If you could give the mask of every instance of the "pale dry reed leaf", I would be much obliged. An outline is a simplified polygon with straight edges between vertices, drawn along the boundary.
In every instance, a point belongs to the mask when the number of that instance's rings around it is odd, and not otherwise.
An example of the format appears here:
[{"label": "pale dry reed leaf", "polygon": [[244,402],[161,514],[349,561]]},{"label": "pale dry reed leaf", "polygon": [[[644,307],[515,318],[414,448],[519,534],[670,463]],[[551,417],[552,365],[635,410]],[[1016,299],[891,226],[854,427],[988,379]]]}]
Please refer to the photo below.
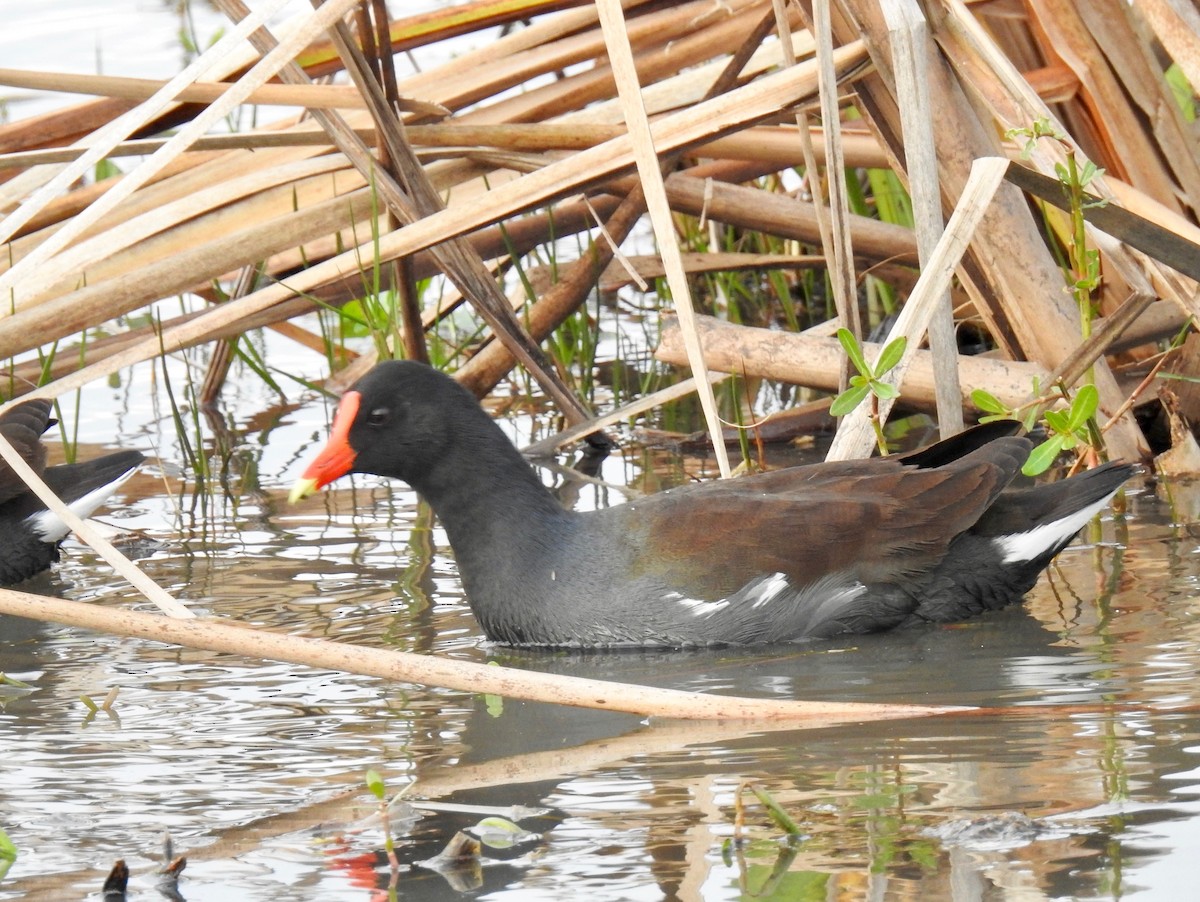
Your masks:
[{"label": "pale dry reed leaf", "polygon": [[[23,292],[34,293],[54,275],[38,267],[94,222],[131,194],[186,149],[189,143],[244,100],[253,89],[264,83],[289,62],[312,38],[354,5],[355,0],[329,0],[288,37],[277,49],[257,63],[230,89],[169,140],[166,145],[141,164],[85,211],[34,249],[16,265],[0,276],[0,291],[11,297],[19,297],[18,284]],[[13,214],[13,232],[39,208],[34,197]],[[242,28],[257,21],[260,14],[256,13],[229,33],[240,34]],[[11,236],[7,219],[0,231],[0,241]],[[87,159],[87,155],[66,168],[78,167]],[[114,144],[127,137],[127,133],[106,142]],[[40,198],[44,195],[40,190],[35,197]],[[57,183],[55,179],[44,191]],[[213,47],[221,46],[224,38]]]},{"label": "pale dry reed leaf", "polygon": [[726,479],[731,475],[728,453],[721,435],[721,422],[711,384],[707,380],[701,344],[695,325],[695,313],[662,178],[662,174],[646,110],[642,102],[637,71],[619,0],[597,0],[609,58],[616,79],[641,183],[660,253],[663,258],[673,303],[683,329],[689,360],[721,475]]},{"label": "pale dry reed leaf", "polygon": [[[6,241],[24,225],[52,198],[58,195],[103,158],[110,147],[126,139],[135,129],[156,116],[173,103],[178,89],[202,76],[238,47],[247,34],[280,9],[287,0],[268,0],[254,17],[242,27],[231,30],[150,98],[90,136],[87,152],[71,164],[64,167],[48,182],[40,187],[13,212],[0,223],[0,242]],[[26,181],[41,178],[39,173],[26,173],[4,188],[0,196],[0,208],[21,197],[27,189]],[[0,278],[0,290],[13,284]]]}]

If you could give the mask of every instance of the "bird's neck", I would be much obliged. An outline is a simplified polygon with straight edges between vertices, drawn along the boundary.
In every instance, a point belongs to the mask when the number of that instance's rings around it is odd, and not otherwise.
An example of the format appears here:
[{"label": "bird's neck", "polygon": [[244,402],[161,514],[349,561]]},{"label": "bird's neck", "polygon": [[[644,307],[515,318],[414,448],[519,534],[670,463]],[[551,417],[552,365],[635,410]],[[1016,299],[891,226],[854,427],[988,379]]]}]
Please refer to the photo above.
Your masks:
[{"label": "bird's neck", "polygon": [[461,562],[487,551],[502,554],[521,554],[529,543],[540,544],[546,541],[542,533],[553,532],[558,524],[571,518],[500,429],[481,412],[480,421],[466,425],[441,464],[433,469],[416,489],[427,499],[442,522]]}]

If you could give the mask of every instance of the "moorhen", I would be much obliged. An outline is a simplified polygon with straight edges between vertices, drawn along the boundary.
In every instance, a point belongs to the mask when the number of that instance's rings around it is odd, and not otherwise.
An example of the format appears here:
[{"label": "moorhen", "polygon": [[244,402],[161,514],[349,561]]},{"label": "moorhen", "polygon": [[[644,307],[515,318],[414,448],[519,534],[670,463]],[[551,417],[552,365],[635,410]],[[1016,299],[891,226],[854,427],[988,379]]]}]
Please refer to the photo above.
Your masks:
[{"label": "moorhen", "polygon": [[811,465],[674,489],[611,508],[585,512],[565,511],[474,397],[452,379],[421,363],[392,361],[379,364],[342,397],[329,441],[292,490],[293,502],[350,471],[399,478],[427,499],[448,532],[471,608],[489,639],[508,645],[575,646],[689,646],[762,644],[883,630],[927,622],[950,622],[1018,602],[1033,585],[1042,569],[1108,501],[1135,468],[1116,462],[1055,483],[1002,494],[1026,460],[1032,442],[1011,434],[1019,424],[1003,421],[980,426],[919,451],[892,457]]},{"label": "moorhen", "polygon": [[[72,511],[82,518],[90,516],[137,468],[144,458],[142,454],[134,450],[119,451],[87,462],[46,467],[46,448],[41,442],[41,435],[56,422],[50,415],[52,406],[51,401],[38,399],[20,403],[0,417],[0,431],[21,456]],[[11,585],[37,574],[59,559],[59,546],[70,530],[27,487],[6,462],[0,459],[0,585]]]}]

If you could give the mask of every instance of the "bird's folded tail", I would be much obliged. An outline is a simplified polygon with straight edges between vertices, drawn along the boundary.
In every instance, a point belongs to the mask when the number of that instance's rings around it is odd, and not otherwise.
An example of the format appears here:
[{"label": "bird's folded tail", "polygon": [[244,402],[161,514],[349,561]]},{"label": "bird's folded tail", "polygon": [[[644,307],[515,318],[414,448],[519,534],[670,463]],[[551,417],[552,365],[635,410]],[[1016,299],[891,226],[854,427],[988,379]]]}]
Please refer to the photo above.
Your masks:
[{"label": "bird's folded tail", "polygon": [[1033,489],[1006,493],[1000,496],[972,530],[973,534],[991,537],[1000,549],[1003,563],[1046,562],[1064,548],[1087,522],[1106,506],[1119,489],[1138,470],[1134,464],[1108,463],[1071,478],[1054,483],[1039,485]]},{"label": "bird's folded tail", "polygon": [[[82,463],[51,467],[42,475],[47,484],[72,512],[84,520],[104,503],[137,469],[145,458],[140,452],[129,450],[118,452]],[[56,543],[66,536],[69,530],[56,515],[46,509],[32,515],[27,522],[34,533],[44,542]]]}]

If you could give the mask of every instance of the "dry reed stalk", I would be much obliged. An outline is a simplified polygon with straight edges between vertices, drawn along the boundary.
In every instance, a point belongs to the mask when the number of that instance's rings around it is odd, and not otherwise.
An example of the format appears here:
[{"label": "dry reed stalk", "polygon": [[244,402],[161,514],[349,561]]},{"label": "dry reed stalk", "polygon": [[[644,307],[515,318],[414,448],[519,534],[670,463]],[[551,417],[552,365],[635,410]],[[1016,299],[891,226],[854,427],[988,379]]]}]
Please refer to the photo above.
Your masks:
[{"label": "dry reed stalk", "polygon": [[[923,267],[916,286],[884,342],[885,347],[902,335],[908,340],[900,362],[881,379],[899,389],[939,303],[948,300],[949,284],[956,268],[1003,179],[1009,162],[1003,158],[994,157],[977,160],[972,167],[964,192],[936,246]],[[875,444],[875,435],[870,419],[873,398],[868,397],[842,420],[827,455],[826,460],[844,460],[870,456]],[[884,422],[896,400],[892,399],[877,399],[877,416]],[[939,352],[930,351],[934,358],[935,388],[940,381]],[[960,395],[956,405],[961,409],[961,386],[955,382]]]},{"label": "dry reed stalk", "polygon": [[[0,68],[0,85],[79,94],[92,94],[117,98],[146,100],[165,88],[167,81],[159,80],[99,75],[82,75],[58,72],[43,72]],[[300,86],[265,84],[246,95],[245,102],[250,104],[296,106],[315,108],[363,108],[363,97],[352,87],[339,85],[318,85]],[[211,103],[225,94],[232,85],[222,82],[197,82],[184,86],[174,93],[172,100],[186,102]],[[437,113],[441,108],[422,106],[420,112]]]},{"label": "dry reed stalk", "polygon": [[[5,317],[6,328],[0,330],[0,357],[13,357],[45,342],[62,339],[95,324],[130,311],[169,293],[184,291],[195,285],[197,278],[220,276],[239,266],[249,265],[269,256],[279,244],[281,231],[287,227],[289,240],[298,245],[370,216],[372,201],[366,188],[346,198],[339,197],[307,209],[303,217],[290,216],[268,220],[248,230],[232,231],[194,248],[184,249],[117,278],[44,301]],[[336,258],[346,273],[361,274],[370,256],[370,246],[350,251]],[[343,274],[339,267],[323,271],[328,275]]]},{"label": "dry reed stalk", "polygon": [[[370,212],[370,197],[363,191],[346,211],[339,202],[289,215],[285,221],[269,221],[202,246],[177,252],[185,256],[149,265],[146,270],[96,288],[97,294],[73,293],[64,310],[91,308],[97,317],[115,309],[114,298],[126,297],[139,304],[151,301],[159,289],[207,294],[208,286],[191,282],[208,270],[212,279],[223,273],[232,256],[255,257],[272,244],[274,232],[294,233],[292,220],[319,232],[336,226],[336,221],[322,221],[323,216],[355,219],[355,209],[364,217]],[[282,325],[285,320],[313,312],[322,305],[337,306],[364,293],[363,272],[370,262],[362,259],[357,266],[319,286],[208,333],[201,333],[180,345],[180,349],[238,335],[250,329]],[[61,379],[78,369],[81,360],[90,367],[141,342],[157,341],[157,330],[147,325],[107,337],[90,339],[85,347],[75,347],[57,354],[49,371],[52,379]],[[550,232],[550,214],[524,217],[506,226],[503,235],[497,226],[474,233],[472,239],[482,257],[496,257],[506,254],[510,246],[518,253],[526,253],[543,243]],[[587,229],[595,223],[587,205],[580,203],[557,204],[553,214],[553,232],[564,237]],[[36,359],[13,366],[10,373],[21,384],[35,385],[41,382],[43,363]],[[305,263],[298,251],[268,258],[268,272],[293,272]],[[463,301],[460,295],[448,294],[424,313],[427,328]],[[430,278],[441,271],[437,261],[425,251],[411,257],[417,279]],[[304,242],[313,251],[310,260],[336,256],[335,237]],[[203,314],[202,310],[162,320],[161,328],[171,335]],[[589,204],[604,216],[616,208],[616,200],[600,197]],[[340,238],[343,246],[359,240],[349,231]],[[0,329],[0,342],[9,336],[7,330]],[[385,269],[383,289],[391,287]]]},{"label": "dry reed stalk", "polygon": [[[838,81],[833,64],[833,41],[830,20],[830,0],[813,0],[810,30],[815,37],[818,68],[819,99],[823,128],[825,157],[830,175],[826,180],[829,208],[829,241],[825,251],[829,256],[829,276],[838,313],[839,323],[859,342],[864,337],[859,309],[851,232],[848,190],[844,179],[845,165],[841,139]],[[838,389],[844,390],[850,375],[850,364],[848,358],[842,366]]]},{"label": "dry reed stalk", "polygon": [[600,710],[619,711],[650,717],[726,720],[856,722],[937,715],[971,710],[959,707],[888,704],[809,702],[710,695],[486,665],[471,662],[267,632],[238,625],[199,619],[184,620],[57,599],[0,589],[0,612],[119,635],[217,652],[286,662],[403,682]]},{"label": "dry reed stalk", "polygon": [[1132,26],[1133,7],[1118,0],[1094,0],[1085,4],[1069,0],[1050,0],[1029,7],[1029,26],[1043,53],[1053,60],[1057,56],[1077,77],[1081,86],[1076,102],[1064,106],[1065,124],[1088,154],[1115,176],[1131,184],[1163,203],[1180,211],[1187,204],[1194,215],[1200,205],[1200,170],[1195,151],[1196,137],[1185,121],[1147,44],[1128,38],[1137,33]]},{"label": "dry reed stalk", "polygon": [[[123,279],[152,265],[226,237],[248,223],[272,223],[277,242],[302,243],[301,235],[314,236],[313,230],[303,224],[300,216],[328,201],[339,201],[350,211],[354,196],[365,195],[364,182],[357,173],[345,171],[344,159],[325,156],[251,170],[246,175],[216,183],[208,191],[194,191],[78,242],[57,256],[52,272],[23,284],[24,292],[8,308],[14,312],[37,306],[42,301],[56,302],[82,283],[96,288],[111,279]],[[235,267],[226,264],[206,273],[198,271],[190,284],[228,272]],[[295,224],[301,231],[278,231],[281,218]],[[29,242],[21,242],[16,257],[18,261]],[[342,217],[346,226],[363,220]],[[359,205],[359,217],[370,214]]]},{"label": "dry reed stalk", "polygon": [[[974,78],[979,96],[987,101],[989,110],[1003,128],[1026,126],[1040,118],[1055,121],[1051,111],[1028,87],[971,16],[960,7],[952,7],[953,18],[947,20],[948,30],[941,40],[954,49],[952,55],[958,65],[992,73],[989,80]],[[1135,285],[1145,280],[1166,287],[1164,295],[1190,313],[1200,312],[1200,304],[1194,291],[1173,290],[1173,280],[1163,274],[1156,264],[1145,266],[1131,259],[1122,247],[1110,245],[1104,249],[1108,268],[1118,270],[1127,282]],[[1045,175],[1053,177],[1055,165],[1064,162],[1063,149],[1054,142],[1039,142],[1030,152],[1030,162]],[[1122,190],[1120,180],[1100,174],[1089,185],[1089,190],[1105,200],[1116,198],[1118,192],[1145,197],[1130,186]],[[1166,223],[1180,223],[1181,217],[1170,209],[1156,202],[1155,209]]]},{"label": "dry reed stalk", "polygon": [[[674,384],[641,397],[590,421],[561,431],[524,448],[522,453],[533,457],[553,454],[562,448],[580,441],[595,433],[626,420],[632,420],[649,411],[688,396],[696,391],[695,378],[689,377]],[[706,377],[711,385],[715,386],[729,378],[728,374],[709,372]]]},{"label": "dry reed stalk", "polygon": [[696,327],[695,312],[685,272],[646,109],[642,103],[637,72],[619,0],[597,0],[609,58],[621,98],[646,205],[664,264],[674,306],[679,317],[690,364],[712,442],[721,477],[728,478],[731,472],[727,451],[721,438],[721,422],[711,384],[703,377],[706,373],[702,348]]},{"label": "dry reed stalk", "polygon": [[[529,337],[481,259],[462,235],[430,248],[449,278],[472,304],[478,314],[555,402],[569,421],[578,422],[588,419],[589,413],[581,401],[573,395],[534,340]],[[444,209],[441,198],[405,137],[403,126],[372,73],[344,23],[336,23],[330,34],[356,84],[366,99],[381,136],[385,160],[391,166],[377,171],[357,160],[356,164],[366,174],[375,170],[377,183],[391,188],[385,195],[389,209],[399,222],[406,224]],[[404,184],[388,182],[384,175],[393,175]],[[334,121],[322,123],[335,134]],[[357,142],[352,132],[345,136],[348,142]],[[301,71],[296,78],[306,78]]]},{"label": "dry reed stalk", "polygon": [[[22,334],[41,326],[97,322],[155,299],[154,278],[174,292],[225,276],[250,262],[269,261],[268,273],[287,274],[298,294],[260,292],[216,315],[217,311],[179,320],[168,327],[182,346],[313,308],[313,295],[338,300],[361,293],[360,263],[370,258],[362,240],[371,226],[359,193],[364,180],[327,163],[302,161],[329,151],[319,144],[279,151],[279,165],[315,171],[328,164],[332,175],[297,181],[303,200],[297,210],[284,210],[286,189],[267,178],[240,182],[246,165],[256,166],[274,151],[232,152],[140,190],[89,229],[90,243],[65,251],[48,267],[42,291],[52,301],[42,316],[17,321]],[[452,207],[381,239],[390,260],[523,208],[519,200],[550,198],[596,185],[600,177],[624,194],[630,185],[612,175],[629,167],[632,157],[612,154],[628,138],[612,130],[617,114],[596,11],[590,6],[540,20],[488,47],[397,83],[396,91],[429,98],[459,110],[467,102],[478,106],[452,123],[407,129],[410,139],[472,156],[424,167],[452,195]],[[1061,340],[1071,329],[1046,325],[1041,306],[1051,307],[1050,318],[1063,325],[1070,319],[1052,311],[1060,304],[1052,265],[1029,218],[1017,212],[1024,202],[1013,197],[999,203],[984,231],[1027,230],[1028,234],[1002,240],[983,234],[964,266],[965,284],[994,338],[1013,354],[1026,353],[1061,370],[1104,348],[1091,341],[1085,349]],[[727,10],[706,1],[647,11],[643,3],[628,24],[639,51],[638,65],[648,109],[709,113],[719,108],[694,105],[713,83],[734,37],[753,35],[766,12],[767,0],[736,0]],[[762,192],[672,175],[666,190],[674,208],[815,241],[819,210]],[[953,0],[936,33],[957,68],[956,77],[995,109],[1007,104],[1023,113],[1045,107],[1027,81],[1000,64],[995,42],[970,38],[957,16],[975,19]],[[1122,325],[1157,292],[1181,306],[1196,307],[1196,293],[1185,278],[1097,234],[1094,238],[1106,258],[1106,291],[1114,322]],[[718,135],[678,133],[657,144],[698,153],[742,155],[761,165],[762,173],[794,164],[798,153],[781,145],[768,147],[767,133],[780,142],[789,140],[776,128],[747,130],[747,122],[772,120],[730,117],[715,124]],[[887,29],[880,24],[876,0],[848,0],[851,8],[867,12],[866,33],[884,77],[861,80],[866,106],[882,129],[884,143],[861,148],[853,161],[879,165],[889,153],[906,155],[911,166],[920,160],[900,139],[895,107],[886,111],[891,55],[880,47]],[[944,122],[938,141],[941,168],[954,174],[944,192],[949,198],[962,184],[965,162],[990,146],[945,87],[944,57],[934,61],[931,84],[944,92],[934,100]],[[856,256],[872,261],[902,253],[909,260],[914,246],[912,234],[882,225],[850,221]],[[1031,78],[1072,105],[1092,84],[1070,78],[1068,66],[1013,51]],[[1123,47],[1105,67],[1123,81],[1147,116],[1161,84],[1150,85],[1143,53]],[[499,97],[530,78],[593,59],[602,64],[516,98]],[[1068,24],[1073,47],[1085,46],[1103,30],[1088,10]],[[763,48],[746,68],[748,88],[779,76],[760,77],[765,68],[778,63],[778,48]],[[90,187],[49,206],[37,217],[43,225],[53,210],[66,211],[104,191]],[[1165,113],[1146,131],[1152,145],[1170,149],[1172,123]],[[14,259],[56,238],[53,227],[10,245]],[[113,342],[125,356],[112,358],[93,373],[148,352],[151,343]],[[993,261],[1018,257],[1035,261],[1030,275],[1003,272]],[[502,120],[553,113],[561,118],[543,125],[516,128]],[[360,144],[371,121],[361,112],[346,116],[346,124]],[[218,234],[236,216],[247,228],[247,242]],[[478,151],[485,146],[544,151],[541,158]],[[310,124],[269,140],[314,140]],[[801,54],[811,53],[812,37],[800,32],[790,42]],[[1106,408],[1119,396],[1111,377],[1102,372]],[[183,222],[157,221],[147,212],[167,206]],[[495,166],[542,167],[517,179]],[[305,258],[321,262],[304,274],[289,274]],[[996,31],[1001,36],[1023,34],[1021,21]],[[337,241],[362,245],[352,252],[337,254]],[[84,302],[86,314],[74,319],[66,308]],[[667,117],[668,130],[684,122],[678,111]],[[1127,431],[1117,441],[1136,447],[1136,434]],[[773,118],[795,100],[777,99]],[[222,202],[207,205],[199,199],[205,190]],[[189,283],[186,268],[167,261],[197,265]],[[803,212],[803,222],[787,225],[786,217]],[[410,26],[393,22],[391,39]],[[1089,67],[1100,66],[1094,54],[1084,60]],[[578,150],[574,155],[555,154],[556,149]]]},{"label": "dry reed stalk", "polygon": [[[91,138],[89,151],[73,163],[65,167],[39,188],[0,224],[0,242],[6,241],[50,199],[60,193],[102,159],[109,147],[129,137],[132,132],[159,114],[174,101],[174,96],[178,89],[202,76],[228,55],[263,18],[277,12],[285,0],[269,0],[243,28],[236,28],[224,36],[151,97],[130,111],[97,131]],[[6,207],[14,196],[19,197],[30,185],[40,183],[40,174],[35,171],[23,174],[5,186],[0,196],[0,208]],[[219,102],[226,110],[232,108],[243,93],[248,94],[256,85],[246,82],[243,87],[226,93]],[[0,278],[0,288],[8,285]],[[170,155],[164,150],[164,159]]]},{"label": "dry reed stalk", "polygon": [[[844,353],[836,339],[816,334],[816,329],[797,334],[737,325],[703,316],[698,319],[704,339],[706,363],[710,370],[754,377],[770,378],[832,392],[836,391],[840,356]],[[978,356],[965,356],[958,361],[965,386],[985,386],[1006,404],[1015,407],[1027,401],[1031,379],[1038,378],[1045,385],[1049,372],[1037,363]],[[935,379],[929,351],[917,350],[905,379],[904,404],[929,410],[935,407]],[[661,361],[676,365],[686,365],[682,342],[673,320],[666,320],[655,356]],[[868,356],[875,357],[884,346],[866,341],[862,347]],[[836,328],[836,320],[822,326],[827,334]],[[964,394],[962,404],[973,410],[969,396]]]},{"label": "dry reed stalk", "polygon": [[[183,326],[164,332],[163,343],[145,341],[62,381],[59,386],[75,385],[134,362],[155,357],[164,347],[169,351],[226,328],[244,317],[266,309],[296,294],[309,292],[326,282],[357,270],[358,261],[378,254],[381,263],[416,252],[581,188],[632,165],[632,152],[628,137],[620,137],[552,164],[535,173],[497,187],[484,198],[472,199],[434,214],[295,275],[287,286],[273,285],[208,312]],[[815,87],[814,65],[804,64],[763,77],[714,99],[654,122],[655,144],[662,151],[684,148],[755,122],[810,95]],[[865,51],[858,43],[839,48],[835,55],[839,69],[851,70],[860,65]],[[38,318],[36,309],[23,312],[33,320],[22,330],[54,329],[55,317]]]},{"label": "dry reed stalk", "polygon": [[1200,83],[1200,11],[1180,0],[1139,0],[1137,11],[1146,21],[1171,58],[1179,65],[1194,90]]},{"label": "dry reed stalk", "polygon": [[[903,174],[907,179],[922,270],[928,268],[944,231],[932,121],[934,114],[927,89],[930,44],[924,16],[915,0],[898,0],[883,7],[895,62],[898,102],[908,112],[903,122],[904,158]],[[964,429],[961,400],[961,386],[957,367],[958,351],[949,284],[934,302],[929,324],[929,343],[937,373],[937,418],[941,437],[946,438]]]},{"label": "dry reed stalk", "polygon": [[[993,335],[1011,356],[1027,356],[1051,370],[1069,356],[1077,344],[1070,337],[1078,332],[1078,315],[1063,289],[1063,276],[1030,215],[1024,197],[1013,187],[1002,185],[978,230],[962,269],[963,282]],[[933,103],[942,112],[936,121],[939,174],[944,201],[961,194],[972,160],[1000,152],[992,123],[981,121],[949,67],[959,59],[951,52],[930,68],[929,86]],[[840,17],[834,27],[844,36],[864,34],[880,77],[860,80],[860,97],[887,143],[900,153],[901,112],[895,99],[892,63],[886,39],[886,25],[872,0],[846,0],[845,9],[854,18]],[[1148,446],[1132,416],[1125,416],[1107,438],[1113,456],[1141,460]],[[1102,410],[1107,416],[1122,406],[1124,396],[1104,361],[1098,361],[1094,372]],[[946,22],[939,22],[935,35],[941,42]],[[1021,260],[1021,267],[1009,265],[1013,260]]]},{"label": "dry reed stalk", "polygon": [[[240,260],[232,259],[226,261],[226,269],[232,269],[246,261]],[[190,245],[195,243],[186,239],[192,236],[185,236],[185,240],[183,243]],[[87,281],[91,284],[95,283],[95,278],[88,278]],[[140,261],[133,262],[133,266],[136,267]],[[209,179],[205,179],[206,184]],[[82,277],[79,281],[83,281]]]},{"label": "dry reed stalk", "polygon": [[[582,303],[613,255],[613,246],[606,240],[594,245],[587,254],[572,265],[562,278],[529,307],[525,314],[525,321],[535,340],[543,340],[564,322]],[[481,397],[491,391],[513,367],[515,359],[501,344],[492,342],[472,357],[454,374],[457,379]],[[619,245],[628,236],[644,211],[645,205],[640,191],[634,191],[622,201],[602,225],[613,244]]]},{"label": "dry reed stalk", "polygon": [[[17,264],[0,276],[0,291],[6,295],[38,268],[72,240],[147,181],[187,147],[189,143],[245,99],[251,91],[276,74],[313,35],[323,30],[356,0],[330,0],[274,51],[266,56],[217,101],[210,105],[167,143],[86,210],[35,248]],[[6,240],[51,197],[79,176],[77,170],[93,155],[88,154],[67,166],[61,174],[37,192],[0,225],[0,241]],[[181,74],[159,93],[130,114],[129,128],[167,101],[176,84],[185,80]],[[95,139],[95,157],[87,165],[96,163],[109,146],[129,136],[121,122],[111,135]],[[260,13],[247,19],[229,34],[241,37],[257,24]],[[198,76],[205,67],[192,64],[184,73],[189,81]],[[220,49],[226,51],[223,38],[199,59]],[[269,3],[264,9],[274,9]]]},{"label": "dry reed stalk", "polygon": [[[688,274],[778,269],[818,269],[824,267],[826,258],[820,254],[798,255],[783,253],[717,252],[681,253],[682,266]],[[609,264],[600,275],[599,287],[602,292],[610,292],[634,283],[635,276],[645,281],[664,277],[665,271],[661,257],[654,255],[624,255],[620,263]]]},{"label": "dry reed stalk", "polygon": [[[808,243],[819,243],[819,214],[815,205],[792,197],[721,181],[709,181],[684,173],[676,173],[667,178],[666,186],[672,209],[698,216],[704,213],[711,218],[737,226]],[[910,229],[866,217],[852,216],[848,219],[858,253],[866,260],[886,260],[915,264],[917,260],[917,247],[915,237]],[[616,182],[618,188],[628,183]]]}]

